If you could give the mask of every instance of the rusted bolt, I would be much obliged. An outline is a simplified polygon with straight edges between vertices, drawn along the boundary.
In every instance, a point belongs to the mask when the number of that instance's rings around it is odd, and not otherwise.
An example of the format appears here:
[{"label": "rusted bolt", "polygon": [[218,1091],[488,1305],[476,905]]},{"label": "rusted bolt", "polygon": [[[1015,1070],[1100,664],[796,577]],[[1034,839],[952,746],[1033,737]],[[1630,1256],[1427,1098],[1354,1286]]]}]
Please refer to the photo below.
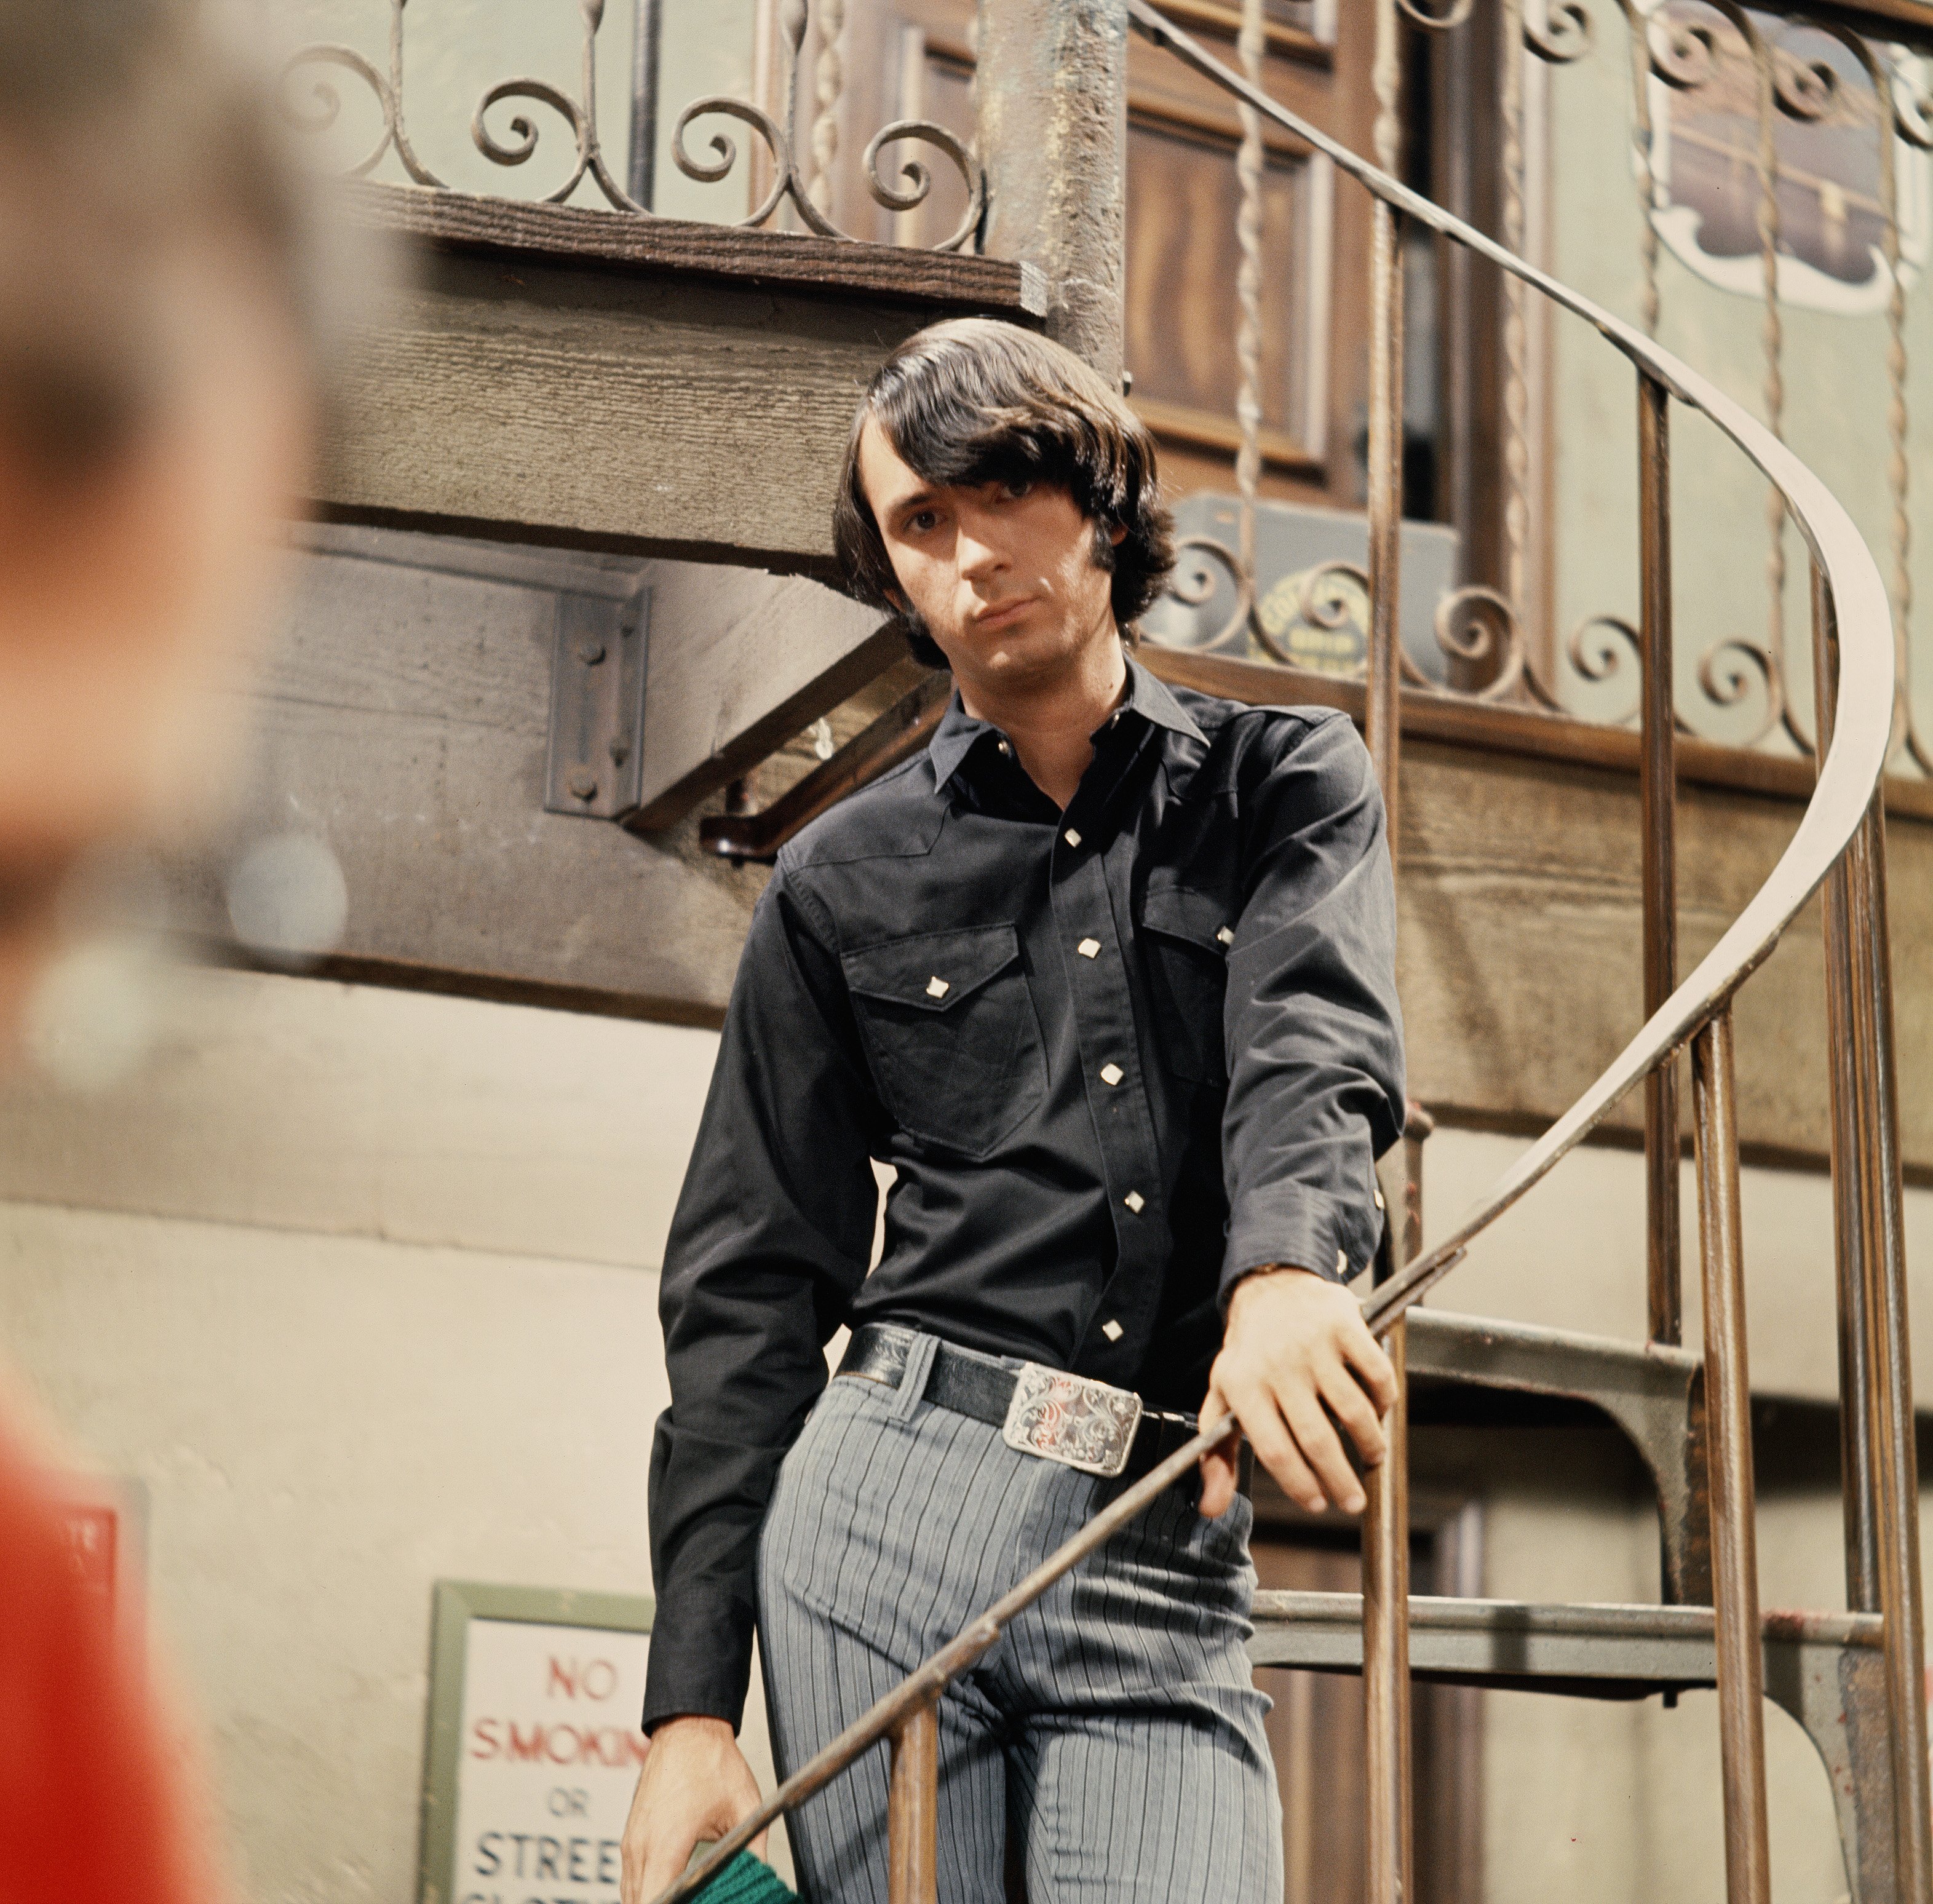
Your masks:
[{"label": "rusted bolt", "polygon": [[603,661],[606,651],[605,645],[600,641],[591,638],[582,643],[579,651],[580,658],[585,665],[594,666]]},{"label": "rusted bolt", "polygon": [[598,791],[598,783],[594,775],[587,771],[579,770],[570,775],[567,784],[569,790],[574,797],[582,801],[588,802],[595,798]]}]

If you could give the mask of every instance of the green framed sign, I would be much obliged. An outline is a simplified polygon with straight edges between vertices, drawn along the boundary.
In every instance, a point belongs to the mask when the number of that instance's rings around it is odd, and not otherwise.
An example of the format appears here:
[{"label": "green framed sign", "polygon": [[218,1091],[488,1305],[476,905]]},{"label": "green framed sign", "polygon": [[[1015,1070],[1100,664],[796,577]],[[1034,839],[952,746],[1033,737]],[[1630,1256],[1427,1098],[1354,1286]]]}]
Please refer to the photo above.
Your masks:
[{"label": "green framed sign", "polygon": [[639,1728],[654,1605],[649,1597],[440,1581],[434,1586],[428,1729],[422,1810],[419,1904],[619,1904],[621,1831],[648,1743]]}]

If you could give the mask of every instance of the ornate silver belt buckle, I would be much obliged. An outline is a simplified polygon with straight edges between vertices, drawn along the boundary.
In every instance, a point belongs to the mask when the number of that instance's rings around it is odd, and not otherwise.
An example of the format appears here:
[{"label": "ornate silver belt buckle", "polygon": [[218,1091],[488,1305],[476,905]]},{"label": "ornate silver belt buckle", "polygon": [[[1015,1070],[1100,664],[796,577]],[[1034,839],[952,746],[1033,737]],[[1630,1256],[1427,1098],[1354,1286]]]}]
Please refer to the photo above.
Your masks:
[{"label": "ornate silver belt buckle", "polygon": [[1058,1370],[1028,1363],[1020,1370],[1003,1428],[1003,1439],[1009,1446],[1098,1476],[1115,1478],[1124,1471],[1143,1409],[1139,1394]]}]

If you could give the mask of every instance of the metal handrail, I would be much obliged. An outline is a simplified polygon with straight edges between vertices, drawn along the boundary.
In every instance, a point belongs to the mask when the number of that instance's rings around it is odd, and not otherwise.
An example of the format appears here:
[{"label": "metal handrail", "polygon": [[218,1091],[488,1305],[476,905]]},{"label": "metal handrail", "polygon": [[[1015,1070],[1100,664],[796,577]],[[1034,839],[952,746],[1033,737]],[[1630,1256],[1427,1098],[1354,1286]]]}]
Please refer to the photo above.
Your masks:
[{"label": "metal handrail", "polygon": [[[1768,878],[1690,976],[1670,994],[1603,1073],[1436,1247],[1396,1272],[1364,1301],[1365,1317],[1378,1332],[1394,1329],[1404,1311],[1465,1255],[1469,1243],[1576,1146],[1631,1089],[1694,1040],[1700,1126],[1712,1147],[1700,1184],[1710,1225],[1730,1234],[1706,1258],[1707,1300],[1724,1306],[1716,1331],[1728,1343],[1739,1336],[1736,1166],[1729,1000],[1771,952],[1785,928],[1865,831],[1887,756],[1895,697],[1895,654],[1889,603],[1878,568],[1843,506],[1783,443],[1708,380],[1627,323],[1370,164],[1207,53],[1145,0],[1126,0],[1132,25],[1207,80],[1328,157],[1384,204],[1469,249],[1592,324],[1653,385],[1711,419],[1779,489],[1816,560],[1822,608],[1835,617],[1839,642],[1836,719],[1814,790],[1795,834]],[[774,1821],[821,1788],[883,1738],[893,1740],[888,1816],[895,1902],[933,1895],[937,1702],[947,1687],[995,1644],[1006,1625],[1237,1430],[1229,1417],[1204,1430],[1104,1508],[1076,1535],[828,1745],[656,1901],[671,1904],[692,1896]],[[1727,1532],[1732,1551],[1723,1567],[1751,1614],[1742,1641],[1725,1593],[1720,1610],[1721,1698],[1730,1701],[1725,1731],[1753,1722],[1758,1689],[1749,1527]],[[1713,1409],[1736,1466],[1726,1499],[1749,1499],[1748,1401],[1740,1361],[1731,1362]],[[1728,1818],[1734,1752],[1727,1751]]]}]

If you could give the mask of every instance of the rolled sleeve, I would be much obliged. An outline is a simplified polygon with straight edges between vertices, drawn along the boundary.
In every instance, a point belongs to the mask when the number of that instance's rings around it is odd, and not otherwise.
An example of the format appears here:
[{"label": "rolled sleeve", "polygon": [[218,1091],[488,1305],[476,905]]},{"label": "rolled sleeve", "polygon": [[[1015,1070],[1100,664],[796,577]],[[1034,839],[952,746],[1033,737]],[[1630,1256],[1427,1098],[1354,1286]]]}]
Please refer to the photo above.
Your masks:
[{"label": "rolled sleeve", "polygon": [[1345,716],[1294,724],[1255,799],[1250,883],[1231,949],[1225,1022],[1230,1081],[1224,1120],[1224,1163],[1230,1215],[1219,1293],[1223,1303],[1243,1275],[1270,1265],[1294,1265],[1339,1281],[1363,1269],[1375,1253],[1381,1226],[1375,1194],[1375,1159],[1401,1134],[1405,1098],[1402,1029],[1394,974],[1395,903],[1384,810],[1367,750]]},{"label": "rolled sleeve", "polygon": [[710,1093],[668,1241],[660,1303],[672,1403],[657,1423],[650,1471],[651,1554],[657,1598],[644,1713],[645,1728],[681,1713],[740,1720],[748,1682],[756,1614],[756,1546],[780,1463],[827,1379],[822,1349],[843,1319],[867,1266],[877,1202],[867,1141],[879,1117],[833,958],[781,868],[756,907],[728,1012]]}]

